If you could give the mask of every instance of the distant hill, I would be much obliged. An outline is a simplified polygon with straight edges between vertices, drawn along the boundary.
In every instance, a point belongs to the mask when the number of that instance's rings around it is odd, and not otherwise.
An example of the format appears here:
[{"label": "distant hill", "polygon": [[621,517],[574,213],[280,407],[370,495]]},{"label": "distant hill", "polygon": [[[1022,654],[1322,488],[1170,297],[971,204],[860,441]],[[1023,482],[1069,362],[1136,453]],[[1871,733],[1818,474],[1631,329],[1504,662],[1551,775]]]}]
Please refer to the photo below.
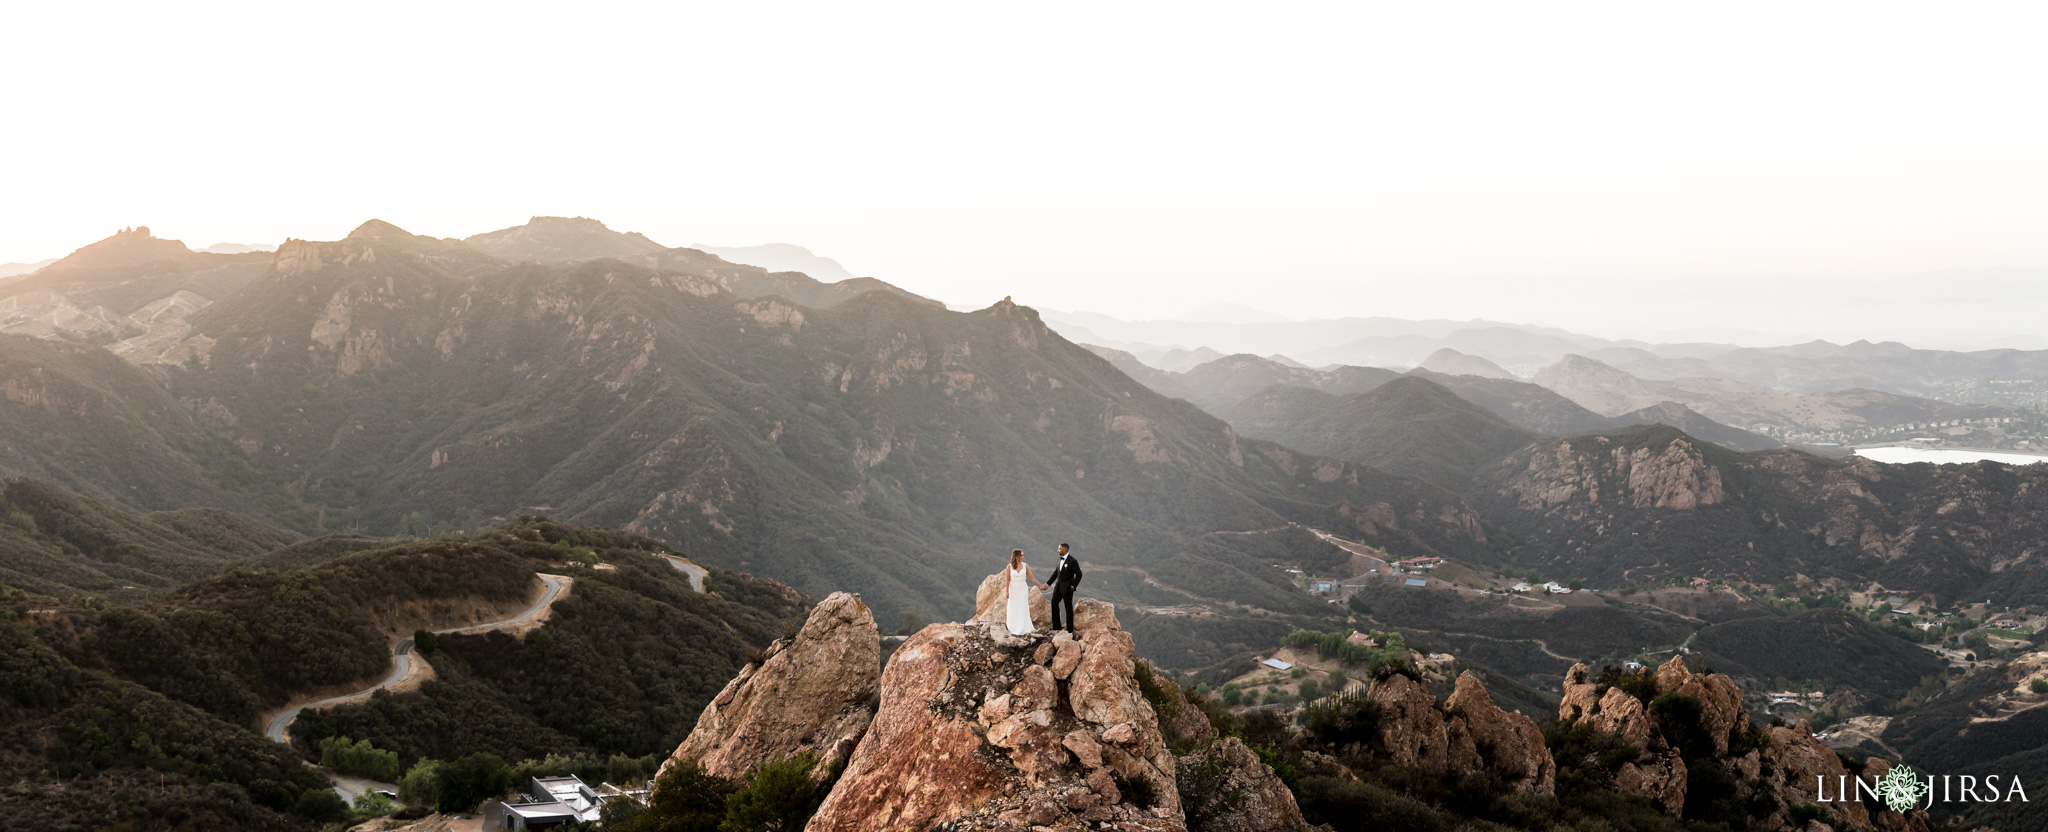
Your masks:
[{"label": "distant hill", "polygon": [[1717,422],[1738,427],[1810,431],[1824,431],[1944,420],[2016,415],[2019,411],[2007,405],[1964,405],[1862,389],[1838,390],[1824,393],[1794,394],[1723,378],[1646,379],[1584,356],[1571,355],[1537,372],[1534,381],[1594,411],[1613,416],[1672,401]]},{"label": "distant hill", "polygon": [[0,479],[0,585],[61,599],[83,594],[135,600],[158,597],[182,583],[215,575],[300,539],[297,534],[233,513],[212,509],[190,509],[134,514],[76,494],[50,482],[19,477]]},{"label": "distant hill", "polygon": [[721,247],[698,244],[691,247],[715,255],[732,262],[760,267],[772,272],[799,272],[822,282],[838,282],[857,278],[835,260],[815,254],[803,247],[786,243],[769,243],[761,245],[737,247]]},{"label": "distant hill", "polygon": [[[248,458],[216,418],[194,412],[143,371],[98,347],[15,335],[0,335],[0,476],[35,476],[130,511],[201,505],[256,511],[263,481]],[[271,509],[283,505],[282,495],[272,495]]]},{"label": "distant hill", "polygon": [[103,345],[134,362],[180,362],[192,356],[191,351],[174,348],[190,332],[185,320],[191,313],[235,292],[266,269],[269,254],[212,254],[191,251],[178,241],[154,238],[146,227],[135,227],[82,248],[34,273],[0,282],[0,332]]},{"label": "distant hill", "polygon": [[1565,434],[1595,431],[1615,427],[1614,420],[1591,411],[1548,389],[1526,381],[1470,375],[1447,375],[1418,367],[1407,374],[1427,379],[1488,410],[1501,418],[1526,429],[1542,433]]},{"label": "distant hill", "polygon": [[1417,365],[1418,369],[1454,376],[1465,375],[1496,379],[1515,379],[1514,375],[1493,362],[1481,357],[1470,355],[1445,347],[1433,352]]},{"label": "distant hill", "polygon": [[223,254],[242,254],[260,252],[266,253],[275,251],[278,246],[271,244],[250,244],[228,243],[222,242],[213,244],[197,250],[204,253]]},{"label": "distant hill", "polygon": [[463,241],[494,256],[512,260],[531,260],[545,262],[568,262],[605,257],[630,260],[636,257],[655,254],[668,248],[636,232],[615,232],[598,220],[581,217],[533,217],[527,224],[471,236]]},{"label": "distant hill", "polygon": [[1463,490],[1477,471],[1537,438],[1537,433],[1515,426],[1428,379],[1404,375],[1366,392],[1337,397],[1279,385],[1234,406],[1224,415],[1248,435],[1271,439],[1285,445],[1415,476],[1452,490]]},{"label": "distant hill", "polygon": [[57,258],[52,258],[32,263],[15,262],[0,263],[0,279],[8,278],[31,273],[44,267],[57,262]]},{"label": "distant hill", "polygon": [[1378,368],[1348,367],[1327,371],[1307,369],[1252,355],[1234,355],[1208,362],[1173,377],[1175,381],[1193,394],[1189,400],[1205,408],[1221,408],[1276,384],[1285,384],[1343,395],[1373,388],[1399,376],[1392,371]]},{"label": "distant hill", "polygon": [[466,239],[477,251],[508,260],[528,260],[561,264],[606,257],[658,270],[685,272],[710,279],[724,289],[746,297],[775,295],[805,306],[829,307],[869,291],[884,291],[942,308],[939,302],[926,299],[877,279],[849,277],[828,283],[802,273],[727,261],[714,254],[691,248],[667,248],[639,234],[612,231],[597,220],[583,218],[535,217],[525,225],[477,235]]},{"label": "distant hill", "polygon": [[1943,673],[1948,662],[1927,650],[1881,631],[1858,615],[1839,610],[1817,609],[1787,617],[1757,617],[1716,624],[1700,630],[1692,645],[1720,672],[1769,684],[1775,679],[1811,680],[1830,693],[1844,685],[1885,705],[1904,696],[1924,677]]},{"label": "distant hill", "polygon": [[1707,418],[1676,402],[1662,402],[1613,418],[1617,424],[1661,424],[1676,427],[1694,437],[1738,451],[1758,451],[1784,447],[1783,443],[1769,437],[1721,424]]}]

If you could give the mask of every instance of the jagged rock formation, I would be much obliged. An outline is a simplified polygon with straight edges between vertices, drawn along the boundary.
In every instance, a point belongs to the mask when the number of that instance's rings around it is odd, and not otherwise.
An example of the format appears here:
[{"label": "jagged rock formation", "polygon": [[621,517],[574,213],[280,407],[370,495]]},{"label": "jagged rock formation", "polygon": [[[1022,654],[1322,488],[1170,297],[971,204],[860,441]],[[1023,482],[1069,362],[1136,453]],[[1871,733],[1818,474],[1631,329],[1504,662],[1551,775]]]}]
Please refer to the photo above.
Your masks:
[{"label": "jagged rock formation", "polygon": [[879,634],[871,612],[858,596],[838,591],[816,606],[797,635],[774,642],[759,662],[749,663],[706,707],[691,734],[662,766],[694,762],[715,776],[739,779],[758,767],[809,752],[819,756],[817,773],[821,776],[849,758],[874,717],[880,674]]},{"label": "jagged rock formation", "polygon": [[1444,703],[1453,719],[1463,719],[1474,746],[1487,769],[1514,790],[1550,794],[1554,789],[1555,761],[1545,746],[1541,731],[1533,719],[1518,712],[1509,713],[1496,706],[1479,678],[1468,670],[1457,677],[1453,693]]},{"label": "jagged rock formation", "polygon": [[1925,813],[1874,812],[1859,802],[1819,802],[1815,782],[1835,783],[1845,775],[1873,781],[1888,772],[1888,763],[1873,757],[1860,772],[1851,772],[1839,755],[1816,738],[1807,722],[1754,730],[1735,683],[1724,675],[1689,671],[1681,657],[1675,657],[1647,676],[1633,681],[1650,683],[1641,691],[1657,706],[1646,708],[1642,699],[1619,686],[1605,686],[1592,679],[1586,665],[1575,665],[1567,674],[1558,716],[1562,723],[1582,722],[1639,750],[1638,756],[1621,764],[1612,774],[1612,784],[1618,791],[1650,800],[1676,818],[1686,807],[1689,769],[1685,739],[1671,733],[1689,729],[1660,723],[1652,711],[1671,700],[1674,712],[1692,712],[1692,706],[1676,702],[1681,697],[1697,705],[1690,765],[1722,765],[1735,781],[1735,799],[1750,807],[1770,807],[1769,812],[1751,820],[1760,829],[1796,829],[1802,825],[1790,816],[1794,807],[1809,806],[1821,809],[1829,826],[1838,830],[1927,830]]},{"label": "jagged rock formation", "polygon": [[[999,572],[985,578],[975,593],[975,614],[969,623],[1005,623],[1007,614],[1008,592],[1005,572]],[[1030,613],[1034,625],[1042,630],[1050,627],[1051,605],[1044,593],[1033,590],[1028,593]]]},{"label": "jagged rock formation", "polygon": [[1309,828],[1292,793],[1243,741],[1231,736],[1176,760],[1183,791],[1191,802],[1184,807],[1190,829],[1200,832],[1305,832]]},{"label": "jagged rock formation", "polygon": [[923,828],[949,823],[953,829],[1065,828],[1107,822],[1121,829],[1185,830],[1175,779],[1175,762],[1161,735],[1156,715],[1134,681],[1133,644],[1108,605],[1088,598],[1077,605],[1077,635],[1012,637],[997,624],[937,624],[922,629],[895,653],[882,679],[880,710],[847,769],[808,827],[811,832]]},{"label": "jagged rock formation", "polygon": [[1373,684],[1366,697],[1380,710],[1372,749],[1375,759],[1426,778],[1458,778],[1490,770],[1514,790],[1550,794],[1554,789],[1555,767],[1534,721],[1525,715],[1506,713],[1494,705],[1478,678],[1468,671],[1459,676],[1453,695],[1440,705],[1424,685],[1399,672]]}]

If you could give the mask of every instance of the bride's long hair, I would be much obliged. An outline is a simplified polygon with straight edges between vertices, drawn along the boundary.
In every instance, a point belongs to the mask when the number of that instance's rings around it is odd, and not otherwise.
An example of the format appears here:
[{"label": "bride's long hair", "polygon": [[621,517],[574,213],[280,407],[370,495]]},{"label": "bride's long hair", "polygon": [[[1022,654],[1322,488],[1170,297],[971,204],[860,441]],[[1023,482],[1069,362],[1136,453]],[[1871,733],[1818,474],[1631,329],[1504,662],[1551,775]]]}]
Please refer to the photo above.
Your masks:
[{"label": "bride's long hair", "polygon": [[1019,567],[1022,560],[1023,554],[1021,549],[1013,549],[1009,562],[1009,569],[1015,569]]}]

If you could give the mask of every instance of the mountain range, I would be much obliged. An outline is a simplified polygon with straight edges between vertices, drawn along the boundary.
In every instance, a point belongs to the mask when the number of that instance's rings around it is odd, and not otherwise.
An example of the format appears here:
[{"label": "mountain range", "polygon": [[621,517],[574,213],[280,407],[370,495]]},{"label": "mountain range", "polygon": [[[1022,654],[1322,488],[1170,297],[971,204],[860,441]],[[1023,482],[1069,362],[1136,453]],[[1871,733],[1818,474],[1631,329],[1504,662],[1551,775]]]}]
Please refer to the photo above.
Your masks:
[{"label": "mountain range", "polygon": [[[528,512],[657,536],[712,563],[775,576],[807,589],[854,587],[883,609],[955,615],[1011,547],[1040,552],[1068,540],[1095,565],[1090,582],[1104,595],[1168,606],[1189,601],[1306,617],[1329,614],[1269,566],[1267,539],[1212,533],[1311,523],[1401,554],[1479,556],[1488,546],[1479,521],[1454,494],[1414,480],[1244,437],[1204,411],[1152,392],[1010,302],[963,314],[877,281],[827,284],[678,248],[611,257],[636,239],[584,220],[455,240],[423,238],[373,220],[338,242],[287,241],[238,291],[189,315],[189,331],[166,351],[188,359],[134,367],[104,360],[69,372],[137,388],[119,397],[87,384],[53,394],[49,372],[9,402],[54,426],[67,407],[122,412],[147,404],[165,414],[121,421],[135,447],[90,470],[78,458],[98,445],[21,442],[43,454],[31,472],[135,510],[233,503],[305,532],[473,529]],[[1221,656],[1245,637],[1237,613],[1197,621],[1183,662]],[[0,341],[21,366],[51,365],[54,340]]]}]

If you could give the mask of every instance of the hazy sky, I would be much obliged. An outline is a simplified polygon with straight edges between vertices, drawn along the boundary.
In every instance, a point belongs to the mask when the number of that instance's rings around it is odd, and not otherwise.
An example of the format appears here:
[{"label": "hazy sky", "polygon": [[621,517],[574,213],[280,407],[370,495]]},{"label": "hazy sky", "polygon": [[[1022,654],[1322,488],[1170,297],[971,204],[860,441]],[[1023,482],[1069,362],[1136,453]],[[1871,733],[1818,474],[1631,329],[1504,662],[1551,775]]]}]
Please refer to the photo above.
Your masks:
[{"label": "hazy sky", "polygon": [[[41,260],[136,223],[195,245],[337,237],[371,216],[431,235],[464,236],[546,214],[589,215],[674,245],[797,242],[865,273],[962,305],[1000,298],[1135,317],[1166,316],[1212,300],[1237,300],[1291,315],[1483,316],[1575,326],[1759,326],[1688,298],[1729,293],[1716,278],[1825,298],[1836,280],[1889,278],[1934,270],[2048,266],[2047,4],[1616,3],[974,4],[133,4],[11,3],[0,14],[9,43],[0,53],[0,260]],[[1929,325],[1968,334],[2048,316],[2040,294],[1994,304],[2011,322],[1949,312]],[[1896,337],[1898,325],[1855,319],[1817,322],[1811,334]]]}]

